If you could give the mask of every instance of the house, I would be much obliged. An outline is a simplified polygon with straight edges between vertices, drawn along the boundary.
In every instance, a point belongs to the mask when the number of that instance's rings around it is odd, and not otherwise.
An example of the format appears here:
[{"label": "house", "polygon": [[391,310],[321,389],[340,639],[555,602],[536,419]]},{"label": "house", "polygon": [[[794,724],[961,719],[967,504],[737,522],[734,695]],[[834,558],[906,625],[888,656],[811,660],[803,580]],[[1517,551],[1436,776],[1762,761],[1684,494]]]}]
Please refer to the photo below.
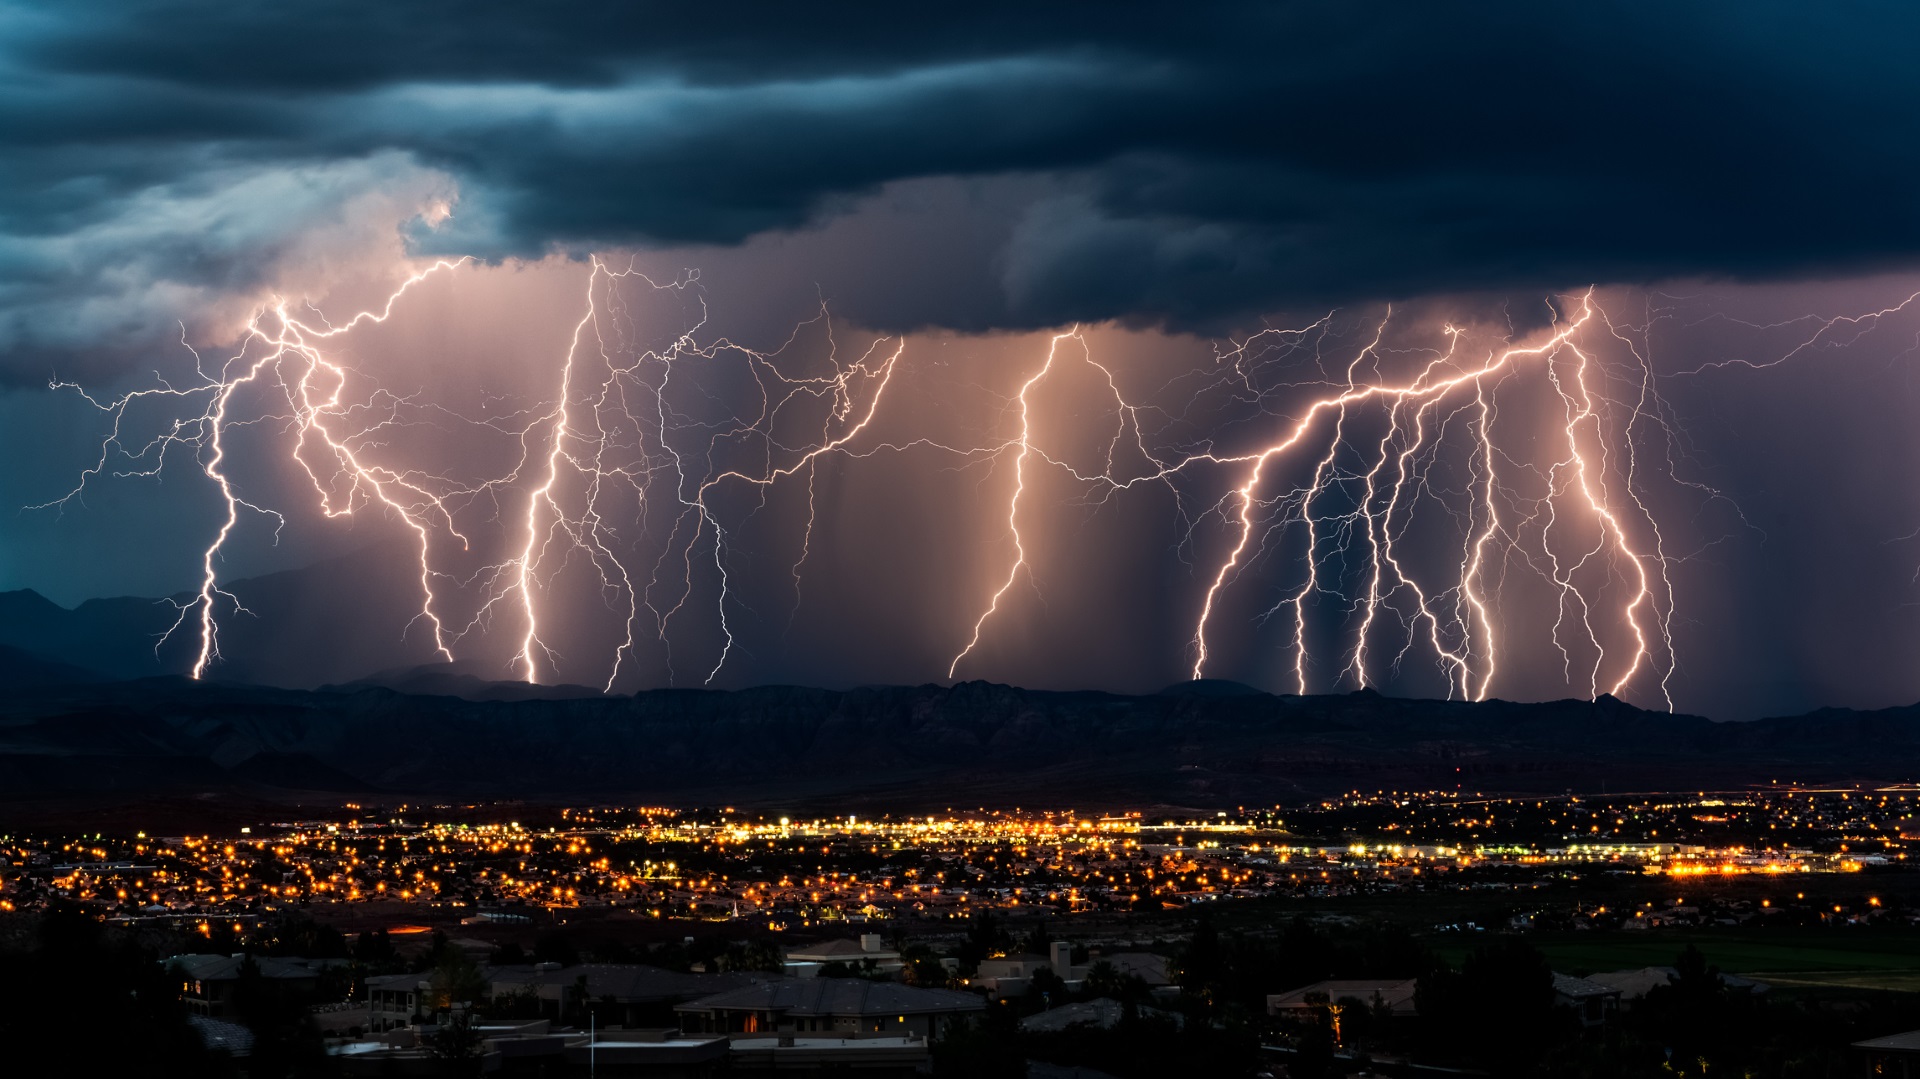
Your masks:
[{"label": "house", "polygon": [[[1099,998],[1091,1001],[1072,1003],[1046,1010],[1020,1020],[1019,1028],[1027,1032],[1059,1032],[1075,1026],[1085,1025],[1104,1030],[1111,1030],[1120,1023],[1127,1010],[1122,1002],[1106,998]],[[1150,1008],[1138,1008],[1138,1015],[1148,1019],[1171,1021],[1175,1027],[1184,1028],[1184,1015]]]},{"label": "house", "polygon": [[1025,953],[982,960],[972,981],[973,985],[986,989],[995,996],[1011,996],[1026,992],[1033,976],[1043,969],[1049,970],[1071,989],[1077,990],[1090,968],[1086,966],[1075,966],[1072,961],[1072,943],[1065,941],[1050,942],[1048,956]]},{"label": "house", "polygon": [[192,1014],[218,1018],[230,1013],[232,995],[249,963],[260,976],[282,991],[310,995],[317,987],[319,978],[325,970],[344,961],[238,955],[229,956],[192,954],[175,956],[163,961],[163,965],[181,976],[181,997]]},{"label": "house", "polygon": [[1386,1010],[1389,1015],[1397,1018],[1414,1016],[1417,979],[1389,979],[1385,980],[1325,980],[1286,993],[1269,995],[1267,999],[1268,1015],[1304,1018],[1324,1005],[1356,1000],[1371,1008]]},{"label": "house", "polygon": [[568,1042],[573,1038],[572,1032],[555,1032],[549,1020],[521,1020],[489,1021],[482,1019],[472,1027],[479,1035],[487,1053],[499,1053],[505,1067],[541,1068],[563,1059]]},{"label": "house", "polygon": [[897,983],[853,978],[800,978],[763,982],[678,1005],[682,1029],[695,1033],[796,1034],[829,1033],[851,1038],[920,1036],[933,1041],[949,1022],[985,1011],[984,998],[969,992],[916,988]]},{"label": "house", "polygon": [[1674,972],[1673,968],[1655,967],[1646,967],[1635,969],[1594,973],[1585,976],[1584,980],[1614,989],[1619,992],[1623,1001],[1638,1001],[1655,987],[1670,985]]},{"label": "house", "polygon": [[776,976],[762,973],[683,973],[643,964],[582,964],[564,968],[551,962],[527,967],[498,967],[485,970],[490,996],[496,1000],[522,995],[536,998],[542,1015],[559,1020],[569,1003],[569,994],[583,991],[600,1024],[636,1027],[658,1027],[678,1023],[672,1005],[753,984]]},{"label": "house", "polygon": [[1601,1026],[1616,1014],[1622,995],[1621,989],[1589,980],[1555,972],[1553,976],[1553,990],[1556,1004],[1571,1009],[1584,1027]]},{"label": "house", "polygon": [[816,977],[821,969],[831,964],[840,964],[857,972],[871,971],[882,974],[894,974],[904,969],[905,964],[899,952],[886,947],[880,934],[863,934],[858,940],[842,939],[788,950],[785,957],[786,974],[796,977]]},{"label": "house", "polygon": [[[1586,975],[1584,980],[1619,990],[1623,1001],[1637,1001],[1653,989],[1671,984],[1679,975],[1675,967],[1646,967],[1636,969],[1597,973]],[[1766,993],[1770,987],[1765,983],[1722,973],[1719,977],[1723,986],[1730,990],[1755,994]]]},{"label": "house", "polygon": [[1106,962],[1122,977],[1137,977],[1152,989],[1172,984],[1167,957],[1149,952],[1122,952],[1114,954],[1097,956],[1092,963]]},{"label": "house", "polygon": [[[431,1076],[445,1074],[447,1063],[412,1030],[401,1030],[376,1038],[363,1038],[329,1045],[326,1051],[335,1072],[350,1079],[363,1077]],[[477,1074],[492,1075],[502,1070],[503,1057],[497,1050],[484,1043],[481,1052],[474,1064]]]},{"label": "house", "polygon": [[1866,1065],[1864,1074],[1887,1079],[1920,1079],[1920,1029],[1853,1043],[1852,1047],[1864,1056]]},{"label": "house", "polygon": [[[427,1076],[444,1074],[446,1066],[432,1048],[438,1027],[428,1024],[397,1027],[378,1034],[368,1034],[329,1043],[328,1053],[341,1074],[348,1076]],[[505,1068],[542,1074],[564,1063],[570,1043],[586,1041],[586,1035],[570,1030],[554,1031],[547,1020],[489,1022],[481,1019],[471,1026],[480,1039],[480,1071],[488,1075]],[[644,1072],[677,1077],[682,1072]]]},{"label": "house", "polygon": [[928,1041],[917,1036],[848,1039],[829,1036],[780,1035],[761,1037],[733,1037],[727,1074],[733,1079],[772,1079],[776,1076],[817,1075],[845,1076],[852,1073],[867,1079],[909,1079],[922,1073],[930,1058]]},{"label": "house", "polygon": [[996,996],[1016,996],[1025,993],[1033,975],[1043,969],[1051,969],[1050,958],[1031,953],[1019,953],[1013,955],[989,958],[980,961],[970,984],[983,989]]},{"label": "house", "polygon": [[413,1025],[426,1016],[430,983],[425,975],[415,973],[375,976],[364,979],[367,990],[367,1030],[376,1033]]},{"label": "house", "polygon": [[591,1038],[575,1037],[566,1047],[565,1058],[576,1074],[602,1071],[611,1075],[647,1076],[662,1079],[699,1079],[720,1073],[725,1069],[729,1050],[729,1040],[723,1036],[688,1035],[674,1029],[644,1028],[611,1031]]},{"label": "house", "polygon": [[987,980],[1002,978],[1030,978],[1037,970],[1051,967],[1050,958],[1032,953],[1021,953],[1013,955],[981,959],[977,969],[977,978]]}]

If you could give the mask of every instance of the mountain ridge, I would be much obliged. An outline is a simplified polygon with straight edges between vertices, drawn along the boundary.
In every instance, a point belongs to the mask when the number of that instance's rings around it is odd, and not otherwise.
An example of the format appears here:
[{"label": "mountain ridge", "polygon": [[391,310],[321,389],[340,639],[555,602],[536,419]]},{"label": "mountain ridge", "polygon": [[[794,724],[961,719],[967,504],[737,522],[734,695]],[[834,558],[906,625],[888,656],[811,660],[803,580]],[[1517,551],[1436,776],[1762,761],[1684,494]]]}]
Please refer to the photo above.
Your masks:
[{"label": "mountain ridge", "polygon": [[1433,701],[1355,694],[1324,696],[1037,691],[986,682],[832,690],[768,685],[744,690],[662,689],[626,696],[477,701],[369,686],[311,691],[159,680],[19,689],[0,704],[0,797],[16,804],[68,797],[245,796],[283,800],[349,790],[405,798],[700,804],[876,806],[920,810],[962,805],[1223,807],[1316,799],[1352,789],[1452,790],[1512,793],[1742,788],[1774,782],[1885,783],[1912,781],[1920,771],[1920,705],[1858,713],[1840,710],[1738,723],[1642,710],[1609,698],[1536,703]]}]

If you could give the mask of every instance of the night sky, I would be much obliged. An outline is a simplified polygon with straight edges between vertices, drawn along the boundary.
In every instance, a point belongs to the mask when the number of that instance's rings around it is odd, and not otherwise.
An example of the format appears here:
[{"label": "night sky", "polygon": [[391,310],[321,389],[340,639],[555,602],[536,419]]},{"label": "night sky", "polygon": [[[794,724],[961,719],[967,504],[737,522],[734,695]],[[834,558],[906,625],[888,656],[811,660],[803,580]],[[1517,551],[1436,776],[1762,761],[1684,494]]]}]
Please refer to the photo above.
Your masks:
[{"label": "night sky", "polygon": [[[366,599],[368,638],[392,643],[390,667],[454,658],[484,676],[609,686],[904,683],[978,677],[1040,687],[1154,691],[1198,673],[1268,688],[1543,699],[1611,691],[1637,704],[1729,718],[1920,699],[1920,486],[1913,483],[1920,331],[1920,73],[1910,55],[1920,16],[1900,5],[1477,5],[1470,16],[1423,4],[773,5],[749,14],[715,5],[0,3],[0,504],[23,508],[0,516],[0,589],[33,589],[64,605],[112,595],[195,597],[233,490],[236,524],[210,561],[217,584],[321,564],[306,586]],[[206,609],[228,639],[256,631],[215,588]],[[331,332],[425,271],[381,320]],[[275,680],[317,682],[294,661]]]}]

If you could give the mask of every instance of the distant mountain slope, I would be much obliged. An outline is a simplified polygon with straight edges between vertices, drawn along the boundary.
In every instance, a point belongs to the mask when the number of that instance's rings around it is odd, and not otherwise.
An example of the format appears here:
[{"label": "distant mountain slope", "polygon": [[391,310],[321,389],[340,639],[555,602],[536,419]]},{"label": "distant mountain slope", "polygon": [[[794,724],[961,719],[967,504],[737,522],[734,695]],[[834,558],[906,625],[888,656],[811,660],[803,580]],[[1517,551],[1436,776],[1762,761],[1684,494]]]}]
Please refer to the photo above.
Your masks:
[{"label": "distant mountain slope", "polygon": [[91,670],[113,678],[149,677],[168,669],[153,652],[156,640],[177,617],[177,610],[162,601],[119,599],[91,600],[70,611],[31,591],[0,592],[0,644],[52,660]]},{"label": "distant mountain slope", "polygon": [[16,693],[0,707],[0,796],[45,797],[84,789],[171,795],[200,791],[343,790],[359,787],[412,796],[939,808],[957,804],[1071,806],[1272,804],[1356,789],[1453,789],[1518,792],[1727,788],[1771,781],[1900,781],[1920,775],[1920,707],[1731,723],[1641,711],[1611,698],[1531,704],[1410,701],[1373,695],[1282,697],[1253,692],[1123,695],[1038,692],[985,683],[833,691],[773,686],[734,692],[659,690],[631,697],[479,702],[374,689],[308,692],[150,681]]},{"label": "distant mountain slope", "polygon": [[0,646],[0,688],[19,689],[75,685],[107,681],[104,676],[95,671],[54,660],[17,648]]},{"label": "distant mountain slope", "polygon": [[[223,680],[270,685],[308,687],[358,678],[383,667],[429,663],[436,657],[425,631],[416,626],[418,583],[394,579],[400,564],[386,548],[373,548],[340,558],[280,573],[222,583],[221,587],[239,598],[251,615],[221,610],[221,621],[230,628],[220,639],[222,658],[214,673]],[[88,600],[70,611],[31,591],[0,592],[0,644],[125,680],[187,672],[200,646],[192,625],[161,641],[193,597],[185,593],[162,599],[123,597]]]},{"label": "distant mountain slope", "polygon": [[384,688],[411,695],[456,697],[472,701],[515,701],[519,700],[597,698],[603,695],[598,689],[575,685],[545,685],[503,681],[485,677],[474,667],[450,663],[437,663],[413,667],[384,670],[341,685],[322,686],[321,690],[347,692],[371,688]]}]

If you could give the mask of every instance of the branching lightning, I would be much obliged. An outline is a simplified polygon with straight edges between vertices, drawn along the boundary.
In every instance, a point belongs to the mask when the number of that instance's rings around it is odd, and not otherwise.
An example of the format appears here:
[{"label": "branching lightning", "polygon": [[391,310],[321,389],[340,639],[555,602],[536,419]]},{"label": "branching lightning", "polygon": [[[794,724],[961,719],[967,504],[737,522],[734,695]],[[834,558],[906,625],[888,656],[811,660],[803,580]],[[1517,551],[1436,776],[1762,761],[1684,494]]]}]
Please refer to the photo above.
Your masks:
[{"label": "branching lightning", "polygon": [[[1244,450],[1154,451],[1140,428],[1140,406],[1127,401],[1104,366],[1118,424],[1112,447],[1131,429],[1147,468],[1124,476],[1114,471],[1111,447],[1104,472],[1081,472],[1039,449],[1029,394],[1054,371],[1063,340],[1086,341],[1077,331],[1054,336],[1044,361],[1017,393],[1019,433],[1012,442],[1014,481],[1005,516],[1015,555],[949,670],[949,678],[980,643],[983,628],[1029,565],[1019,517],[1031,458],[1037,457],[1096,489],[1116,492],[1147,484],[1179,485],[1203,470],[1240,477],[1187,531],[1187,544],[1197,546],[1200,520],[1219,519],[1231,540],[1204,579],[1190,641],[1192,678],[1206,676],[1220,606],[1253,557],[1266,557],[1293,527],[1304,537],[1297,582],[1261,620],[1290,609],[1290,675],[1296,692],[1312,691],[1312,602],[1342,590],[1329,577],[1336,564],[1359,563],[1350,639],[1335,679],[1362,688],[1375,682],[1373,651],[1383,623],[1393,622],[1400,642],[1389,663],[1397,669],[1413,648],[1424,645],[1440,668],[1449,694],[1477,700],[1488,695],[1498,669],[1498,624],[1488,580],[1495,553],[1515,556],[1540,569],[1559,599],[1551,633],[1570,669],[1574,658],[1562,637],[1575,621],[1591,661],[1590,692],[1624,693],[1656,658],[1671,671],[1673,596],[1663,548],[1643,549],[1639,529],[1658,537],[1658,525],[1630,476],[1614,476],[1608,451],[1610,407],[1589,383],[1593,357],[1578,342],[1599,312],[1591,293],[1580,298],[1577,311],[1539,344],[1499,348],[1472,362],[1459,356],[1460,333],[1447,327],[1449,345],[1399,381],[1377,377],[1389,315],[1347,363],[1342,381],[1286,419],[1276,440]],[[1544,488],[1527,497],[1503,481],[1494,430],[1499,385],[1529,365],[1543,370],[1563,409],[1560,456],[1527,470]],[[1428,501],[1459,522],[1461,558],[1449,578],[1432,584],[1406,560],[1404,547],[1415,516]],[[1302,335],[1325,329],[1324,321],[1302,331],[1272,331],[1239,344],[1222,358],[1222,370],[1256,402],[1268,396],[1253,384],[1261,350],[1279,337],[1293,350]],[[1466,490],[1442,492],[1433,480],[1445,436],[1466,430]],[[1304,457],[1309,467],[1303,483],[1275,489],[1287,461]],[[1613,593],[1614,632],[1596,625],[1592,614],[1602,592]],[[1359,413],[1371,409],[1378,435],[1356,442]],[[1622,432],[1629,441],[1645,413],[1644,400]],[[1577,509],[1581,528],[1562,520]]]},{"label": "branching lightning", "polygon": [[[219,661],[223,619],[241,609],[220,568],[250,516],[284,528],[289,517],[248,492],[233,440],[273,435],[326,518],[374,509],[406,531],[419,595],[414,621],[441,659],[481,655],[528,682],[552,682],[584,669],[605,690],[676,674],[694,652],[693,678],[712,684],[742,650],[741,616],[764,600],[742,592],[742,535],[759,512],[801,513],[780,561],[796,613],[812,593],[801,581],[817,549],[822,477],[880,454],[922,454],[982,474],[975,491],[993,506],[980,540],[996,559],[984,582],[930,566],[978,598],[952,632],[946,678],[998,664],[996,634],[1030,618],[1050,552],[1043,539],[1061,513],[1089,513],[1151,489],[1171,508],[1171,573],[1150,586],[1178,591],[1188,677],[1245,669],[1252,640],[1277,648],[1274,680],[1299,693],[1408,684],[1482,700],[1551,654],[1564,684],[1586,695],[1631,695],[1673,707],[1677,565],[1660,518],[1679,498],[1720,499],[1719,492],[1687,478],[1645,332],[1611,317],[1591,292],[1550,305],[1551,324],[1523,337],[1486,329],[1406,327],[1391,309],[1352,335],[1344,315],[1224,343],[1210,363],[1162,372],[1100,359],[1097,332],[1076,326],[1050,335],[968,441],[903,434],[887,407],[909,389],[916,348],[902,337],[879,336],[843,355],[825,308],[770,353],[702,335],[708,320],[697,273],[663,283],[596,257],[588,261],[579,315],[549,365],[549,387],[474,417],[434,405],[424,390],[398,395],[341,356],[355,330],[388,321],[412,290],[463,265],[443,260],[407,277],[380,305],[337,324],[283,299],[262,306],[224,362],[194,361],[191,385],[160,382],[109,398],[60,382],[106,416],[101,452],[70,491],[40,508],[72,505],[104,477],[154,477],[185,453],[222,506],[172,629],[198,638],[190,673],[201,678]],[[506,447],[491,473],[480,456],[468,475],[412,462],[400,432],[448,424]],[[1920,297],[1874,314],[1813,322],[1803,343],[1775,359],[1716,361],[1678,374],[1775,365],[1895,314]],[[695,314],[650,348],[629,307],[643,297],[667,297]],[[593,641],[575,626],[586,597],[596,594],[612,638]],[[1090,389],[1064,411],[1052,400],[1066,380]],[[1082,492],[1068,505],[1042,497],[1056,480]],[[826,343],[801,349],[803,329]]]}]

